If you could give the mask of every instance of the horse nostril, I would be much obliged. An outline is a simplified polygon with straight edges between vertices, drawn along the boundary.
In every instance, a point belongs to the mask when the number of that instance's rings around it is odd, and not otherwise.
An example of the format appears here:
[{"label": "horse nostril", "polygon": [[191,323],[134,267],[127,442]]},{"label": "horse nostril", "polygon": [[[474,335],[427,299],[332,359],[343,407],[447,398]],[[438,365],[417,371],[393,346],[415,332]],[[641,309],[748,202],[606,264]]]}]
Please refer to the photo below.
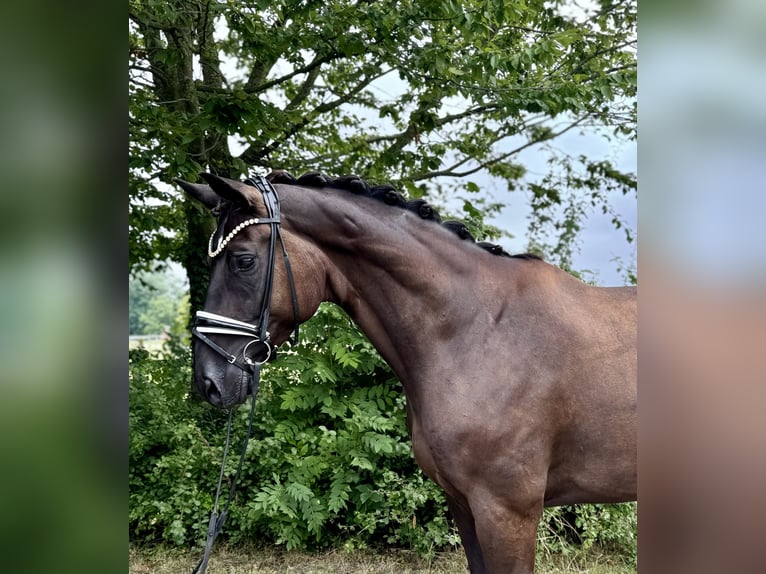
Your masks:
[{"label": "horse nostril", "polygon": [[220,407],[222,404],[221,392],[216,382],[206,376],[204,379],[204,393],[205,397],[212,405]]}]

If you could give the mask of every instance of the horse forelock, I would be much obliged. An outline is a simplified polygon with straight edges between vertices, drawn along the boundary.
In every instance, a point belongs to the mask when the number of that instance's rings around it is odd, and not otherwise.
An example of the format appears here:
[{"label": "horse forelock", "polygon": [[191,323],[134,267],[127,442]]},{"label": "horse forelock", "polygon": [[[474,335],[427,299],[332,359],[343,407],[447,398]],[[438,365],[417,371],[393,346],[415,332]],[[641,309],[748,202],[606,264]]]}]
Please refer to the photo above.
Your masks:
[{"label": "horse forelock", "polygon": [[[390,184],[385,184],[372,186],[360,177],[356,175],[347,175],[336,178],[332,178],[318,171],[307,172],[296,179],[291,173],[285,170],[274,170],[265,177],[272,183],[295,185],[320,188],[327,187],[346,191],[380,201],[393,207],[406,209],[414,213],[424,220],[434,222],[449,230],[460,238],[475,243],[475,239],[463,222],[452,220],[443,221],[437,210],[423,199],[408,200]],[[539,255],[531,253],[509,254],[499,245],[483,241],[476,243],[479,247],[494,255],[530,260],[543,260]]]}]

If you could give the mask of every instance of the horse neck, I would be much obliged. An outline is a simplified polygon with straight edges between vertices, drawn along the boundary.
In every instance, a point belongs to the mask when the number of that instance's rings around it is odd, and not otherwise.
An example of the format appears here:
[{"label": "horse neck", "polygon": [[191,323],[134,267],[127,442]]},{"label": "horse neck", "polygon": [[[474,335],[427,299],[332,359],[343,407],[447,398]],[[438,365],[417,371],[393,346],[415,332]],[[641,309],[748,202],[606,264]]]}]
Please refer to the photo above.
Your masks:
[{"label": "horse neck", "polygon": [[485,254],[479,250],[472,255],[455,235],[433,222],[423,221],[413,213],[344,191],[307,189],[296,192],[303,195],[293,204],[300,209],[291,211],[294,197],[290,196],[290,206],[285,206],[284,212],[292,229],[317,247],[324,256],[328,289],[325,298],[340,305],[360,327],[403,382],[416,377],[419,371],[428,367],[429,350],[437,341],[455,337],[475,296],[477,259]]}]

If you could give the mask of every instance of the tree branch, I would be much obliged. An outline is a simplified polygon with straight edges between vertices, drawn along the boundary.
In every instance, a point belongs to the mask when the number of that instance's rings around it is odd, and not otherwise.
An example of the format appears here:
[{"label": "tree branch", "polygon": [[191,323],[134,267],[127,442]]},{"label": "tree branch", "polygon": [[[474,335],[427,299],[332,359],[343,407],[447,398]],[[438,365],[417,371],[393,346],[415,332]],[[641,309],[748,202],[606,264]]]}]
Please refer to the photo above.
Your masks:
[{"label": "tree branch", "polygon": [[[491,111],[497,105],[486,105],[484,106],[476,106],[463,112],[442,117],[436,120],[434,129],[440,128],[450,123],[487,111]],[[406,137],[410,131],[406,130],[399,133],[369,137],[364,140],[366,144],[371,144],[389,141],[399,140]]]},{"label": "tree branch", "polygon": [[600,56],[618,51],[622,48],[636,45],[636,39],[631,39],[616,45],[597,51],[581,60],[575,68],[571,72],[571,76],[583,70],[584,66],[590,61]]},{"label": "tree branch", "polygon": [[218,49],[213,36],[215,24],[214,19],[210,14],[210,2],[205,2],[204,12],[200,14],[197,33],[198,33],[200,64],[203,76],[203,83],[208,86],[215,87],[223,87],[224,79],[220,69],[220,63],[218,53]]},{"label": "tree branch", "polygon": [[263,83],[252,83],[249,81],[244,90],[246,93],[254,93],[261,92],[289,80],[298,75],[311,72],[322,65],[330,62],[341,57],[339,53],[333,51],[321,57],[317,57],[308,64],[276,79]]},{"label": "tree branch", "polygon": [[307,77],[296,94],[288,103],[285,107],[285,111],[295,109],[308,98],[319,76],[321,69],[320,67],[316,67],[308,73]]},{"label": "tree branch", "polygon": [[[481,163],[477,167],[461,172],[456,172],[453,170],[473,158],[469,156],[458,162],[446,169],[427,172],[420,174],[413,175],[410,181],[417,181],[445,176],[452,177],[465,177],[473,174],[494,164],[504,160],[534,145],[556,138],[583,123],[590,116],[586,115],[578,119],[563,129],[557,132],[551,132],[542,137],[533,139],[520,146],[493,158]],[[505,138],[499,138],[497,141]]]},{"label": "tree branch", "polygon": [[277,149],[312,121],[319,116],[335,109],[348,102],[368,85],[375,80],[389,72],[383,72],[365,78],[354,86],[344,95],[334,100],[321,104],[309,113],[305,114],[302,120],[289,127],[280,137],[275,139],[268,145],[264,147],[257,147],[252,143],[239,157],[248,165],[259,165],[262,160]]}]

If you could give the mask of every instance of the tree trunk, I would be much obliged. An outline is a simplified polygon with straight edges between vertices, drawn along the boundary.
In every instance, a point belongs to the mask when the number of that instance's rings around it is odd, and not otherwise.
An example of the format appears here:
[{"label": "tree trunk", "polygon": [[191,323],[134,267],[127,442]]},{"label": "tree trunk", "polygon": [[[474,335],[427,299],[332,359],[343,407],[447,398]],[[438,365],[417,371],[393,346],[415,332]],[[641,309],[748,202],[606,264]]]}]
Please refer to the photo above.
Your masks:
[{"label": "tree trunk", "polygon": [[182,263],[186,271],[189,283],[190,303],[190,328],[196,311],[203,308],[209,281],[209,267],[207,259],[208,238],[211,231],[212,216],[195,204],[193,199],[187,198],[184,204],[187,228],[187,234],[183,251],[183,259]]}]

